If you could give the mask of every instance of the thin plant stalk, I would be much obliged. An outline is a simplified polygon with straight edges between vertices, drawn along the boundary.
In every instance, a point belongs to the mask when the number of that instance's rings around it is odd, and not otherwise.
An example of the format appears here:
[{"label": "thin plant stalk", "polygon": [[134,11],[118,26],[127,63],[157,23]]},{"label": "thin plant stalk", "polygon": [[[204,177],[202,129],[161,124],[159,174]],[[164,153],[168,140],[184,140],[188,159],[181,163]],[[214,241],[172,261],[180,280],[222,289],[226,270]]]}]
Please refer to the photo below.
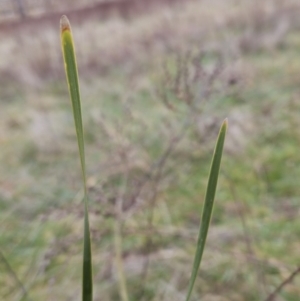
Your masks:
[{"label": "thin plant stalk", "polygon": [[85,162],[84,143],[80,95],[76,59],[72,34],[70,24],[66,16],[62,16],[60,22],[60,26],[61,42],[65,69],[72,106],[75,125],[82,172],[82,177],[84,192],[84,235],[83,258],[82,292],[82,301],[92,301],[93,297],[92,267],[92,260],[91,247],[90,232],[88,210],[88,195],[86,181],[86,171]]},{"label": "thin plant stalk", "polygon": [[19,287],[22,293],[20,300],[30,300],[28,294],[28,292],[23,283],[16,273],[7,259],[0,249],[0,259],[4,264],[4,265],[7,269],[9,273],[13,279]]},{"label": "thin plant stalk", "polygon": [[129,301],[128,293],[123,263],[122,256],[122,237],[121,230],[120,225],[121,227],[121,222],[118,218],[115,222],[114,235],[115,254],[116,258],[115,257],[116,266],[118,274],[119,282],[119,288],[120,296],[122,301]]},{"label": "thin plant stalk", "polygon": [[212,160],[209,176],[206,192],[200,227],[195,257],[187,294],[186,301],[190,300],[191,295],[198,272],[200,265],[203,253],[205,246],[206,240],[211,218],[214,202],[218,179],[225,138],[228,124],[227,120],[226,118],[220,129],[215,148]]}]

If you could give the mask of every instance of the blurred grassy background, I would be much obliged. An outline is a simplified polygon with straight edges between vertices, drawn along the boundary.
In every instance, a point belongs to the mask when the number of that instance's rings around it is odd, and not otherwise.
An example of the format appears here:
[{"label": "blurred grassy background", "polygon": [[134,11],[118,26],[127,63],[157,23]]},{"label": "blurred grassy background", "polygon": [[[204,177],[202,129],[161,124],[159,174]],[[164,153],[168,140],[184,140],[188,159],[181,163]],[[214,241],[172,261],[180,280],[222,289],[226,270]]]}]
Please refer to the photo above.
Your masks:
[{"label": "blurred grassy background", "polygon": [[[83,118],[85,132],[94,260],[95,300],[120,300],[117,282],[113,238],[116,219],[122,224],[124,266],[131,300],[184,300],[191,269],[211,155],[219,126],[226,116],[230,121],[213,218],[199,278],[196,283],[193,300],[214,301],[265,300],[270,293],[300,265],[299,177],[300,143],[299,117],[300,103],[300,35],[300,2],[296,1],[201,0],[158,4],[149,9],[145,7],[131,14],[112,13],[101,19],[97,12],[89,13],[79,11],[70,15],[76,46],[81,83]],[[53,15],[0,25],[0,142],[0,300],[80,300],[80,291],[83,206],[76,140],[66,82],[63,71],[59,34],[59,16]],[[298,301],[300,293],[300,276],[282,290],[276,300]]]}]

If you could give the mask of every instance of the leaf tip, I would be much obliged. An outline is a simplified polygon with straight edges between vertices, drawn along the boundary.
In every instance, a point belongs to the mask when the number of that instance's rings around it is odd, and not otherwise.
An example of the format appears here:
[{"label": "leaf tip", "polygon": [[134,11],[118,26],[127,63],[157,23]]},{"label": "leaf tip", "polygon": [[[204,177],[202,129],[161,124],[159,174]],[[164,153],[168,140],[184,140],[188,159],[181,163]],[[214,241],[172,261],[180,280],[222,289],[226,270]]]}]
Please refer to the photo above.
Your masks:
[{"label": "leaf tip", "polygon": [[225,131],[227,130],[228,126],[228,118],[225,118],[224,122],[223,120],[222,128],[226,130]]},{"label": "leaf tip", "polygon": [[65,31],[69,31],[71,30],[70,23],[66,15],[63,15],[60,20],[60,25],[61,33],[63,33]]}]

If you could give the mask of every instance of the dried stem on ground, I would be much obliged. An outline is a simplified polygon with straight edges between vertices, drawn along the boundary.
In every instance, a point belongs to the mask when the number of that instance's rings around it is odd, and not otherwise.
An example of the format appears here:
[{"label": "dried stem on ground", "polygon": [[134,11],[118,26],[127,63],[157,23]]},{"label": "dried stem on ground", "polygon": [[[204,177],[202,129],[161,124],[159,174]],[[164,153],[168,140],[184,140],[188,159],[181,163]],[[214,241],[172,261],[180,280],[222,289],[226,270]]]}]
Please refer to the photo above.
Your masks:
[{"label": "dried stem on ground", "polygon": [[287,278],[279,285],[277,287],[265,300],[266,301],[273,301],[277,298],[276,297],[286,285],[290,284],[294,279],[300,272],[300,265],[296,270],[292,272],[288,278]]},{"label": "dried stem on ground", "polygon": [[14,280],[16,284],[20,289],[21,291],[21,295],[20,300],[21,300],[25,299],[30,301],[31,300],[29,297],[27,290],[24,285],[23,283],[18,276],[6,258],[4,254],[0,250],[0,258],[2,262],[3,262],[7,269],[7,270],[11,276]]}]

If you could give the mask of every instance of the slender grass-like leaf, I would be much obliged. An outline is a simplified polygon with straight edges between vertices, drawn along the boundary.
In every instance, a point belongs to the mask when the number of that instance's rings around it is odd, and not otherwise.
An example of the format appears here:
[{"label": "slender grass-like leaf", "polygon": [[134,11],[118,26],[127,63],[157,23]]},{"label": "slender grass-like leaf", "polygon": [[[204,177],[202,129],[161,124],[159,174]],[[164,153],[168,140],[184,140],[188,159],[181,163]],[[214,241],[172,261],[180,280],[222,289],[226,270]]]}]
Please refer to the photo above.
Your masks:
[{"label": "slender grass-like leaf", "polygon": [[227,119],[223,122],[217,140],[212,160],[206,193],[204,207],[202,213],[201,223],[199,233],[196,252],[194,260],[192,272],[189,284],[187,296],[186,301],[190,300],[191,295],[200,265],[205,245],[210,222],[211,218],[218,178],[223,150],[223,148],[228,124]]},{"label": "slender grass-like leaf", "polygon": [[71,100],[76,131],[81,165],[84,193],[84,235],[83,258],[82,294],[82,301],[92,301],[93,284],[92,281],[92,260],[89,223],[88,208],[88,198],[86,180],[85,155],[84,152],[84,142],[82,120],[80,96],[79,87],[77,67],[74,46],[70,24],[66,16],[62,16],[60,22],[60,28],[62,49],[66,74],[69,90]]}]

